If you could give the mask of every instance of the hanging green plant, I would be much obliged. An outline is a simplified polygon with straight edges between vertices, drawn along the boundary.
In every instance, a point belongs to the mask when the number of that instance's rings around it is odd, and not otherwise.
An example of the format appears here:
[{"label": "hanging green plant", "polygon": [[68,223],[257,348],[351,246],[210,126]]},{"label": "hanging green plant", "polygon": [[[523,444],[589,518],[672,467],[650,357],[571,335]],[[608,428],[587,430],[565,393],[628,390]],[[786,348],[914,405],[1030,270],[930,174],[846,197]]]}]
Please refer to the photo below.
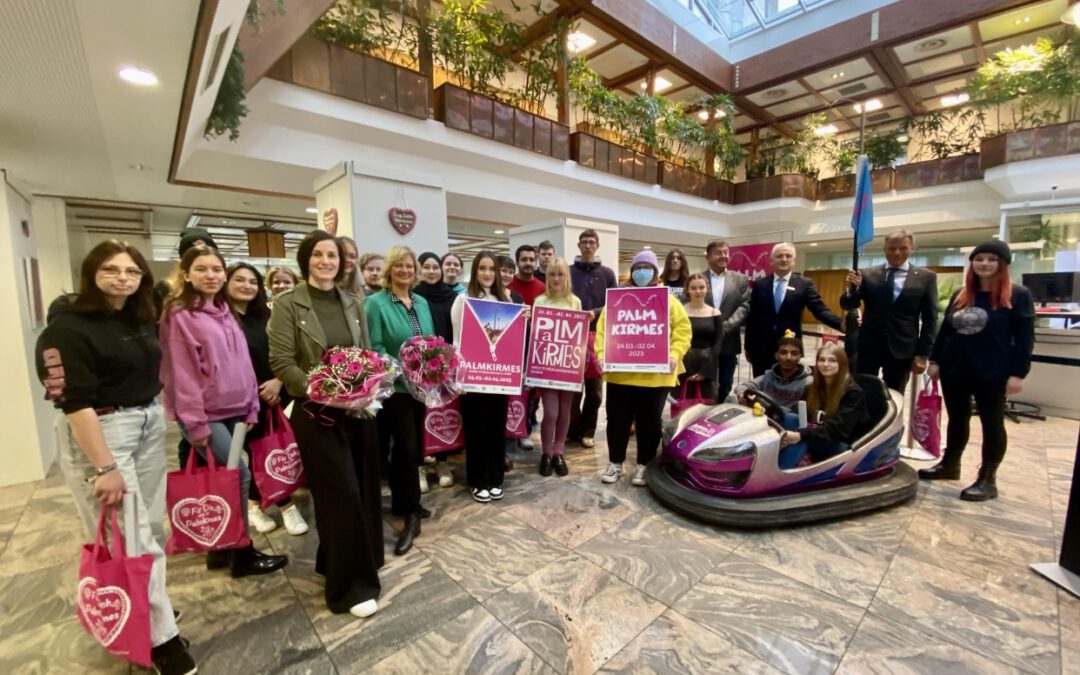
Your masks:
[{"label": "hanging green plant", "polygon": [[218,137],[227,133],[230,141],[236,141],[239,136],[239,130],[242,119],[250,112],[244,102],[246,98],[244,71],[244,57],[241,51],[234,47],[224,72],[222,81],[205,129],[205,137],[210,138]]}]

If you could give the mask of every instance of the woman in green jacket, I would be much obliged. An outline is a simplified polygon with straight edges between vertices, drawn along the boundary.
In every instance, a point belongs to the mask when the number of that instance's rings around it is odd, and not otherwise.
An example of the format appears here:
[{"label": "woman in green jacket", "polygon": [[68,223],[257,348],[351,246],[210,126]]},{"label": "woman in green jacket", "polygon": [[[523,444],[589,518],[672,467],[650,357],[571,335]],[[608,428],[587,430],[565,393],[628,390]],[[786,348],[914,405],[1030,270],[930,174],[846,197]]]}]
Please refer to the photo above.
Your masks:
[{"label": "woman in green jacket", "polygon": [[[402,345],[413,337],[434,335],[434,325],[427,301],[412,291],[417,279],[418,262],[412,249],[404,246],[393,246],[388,254],[381,273],[381,290],[368,297],[366,302],[368,327],[373,349],[397,358]],[[379,422],[388,425],[393,442],[390,461],[389,482],[392,495],[392,514],[406,518],[395,548],[395,555],[403,555],[411,549],[414,538],[420,534],[422,513],[420,488],[418,477],[425,407],[408,392],[401,378],[395,382],[395,393],[384,403]]]},{"label": "woman in green jacket", "polygon": [[308,373],[319,364],[325,351],[332,347],[370,347],[362,297],[338,289],[335,284],[343,277],[344,246],[326,231],[318,230],[307,235],[298,246],[297,258],[303,282],[290,291],[276,297],[268,327],[271,369],[296,400],[290,417],[314,503],[319,544],[314,571],[324,576],[326,605],[333,613],[350,613],[362,619],[376,613],[380,586],[378,570],[384,563],[379,468],[375,422],[348,415],[346,410],[327,406],[315,410],[307,401]]}]

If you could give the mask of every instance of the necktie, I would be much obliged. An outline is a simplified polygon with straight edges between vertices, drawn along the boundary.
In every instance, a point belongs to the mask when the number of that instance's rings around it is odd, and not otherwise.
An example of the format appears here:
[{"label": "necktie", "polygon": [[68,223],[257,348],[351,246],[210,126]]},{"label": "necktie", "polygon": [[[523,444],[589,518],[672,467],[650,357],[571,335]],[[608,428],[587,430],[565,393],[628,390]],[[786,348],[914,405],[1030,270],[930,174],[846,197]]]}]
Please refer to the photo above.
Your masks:
[{"label": "necktie", "polygon": [[895,301],[897,295],[895,287],[895,275],[898,270],[891,266],[887,271],[886,280],[886,286],[888,293],[889,302]]},{"label": "necktie", "polygon": [[774,291],[774,307],[776,312],[778,313],[784,299],[786,290],[786,281],[782,279],[777,279]]}]

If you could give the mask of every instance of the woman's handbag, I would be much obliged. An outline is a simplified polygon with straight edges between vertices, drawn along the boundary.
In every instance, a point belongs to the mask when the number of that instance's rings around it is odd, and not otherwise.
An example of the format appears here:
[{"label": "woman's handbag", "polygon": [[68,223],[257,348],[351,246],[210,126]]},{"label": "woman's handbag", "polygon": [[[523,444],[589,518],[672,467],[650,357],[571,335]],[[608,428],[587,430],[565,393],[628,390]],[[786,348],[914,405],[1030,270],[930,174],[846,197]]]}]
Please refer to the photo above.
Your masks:
[{"label": "woman's handbag", "polygon": [[589,333],[587,348],[586,365],[584,373],[584,379],[600,379],[604,375],[595,351],[595,342],[596,334],[594,330]]},{"label": "woman's handbag", "polygon": [[530,390],[523,388],[520,394],[508,396],[505,429],[505,437],[509,439],[523,439],[528,437],[527,420]]},{"label": "woman's handbag", "polygon": [[459,398],[455,398],[449,403],[443,406],[425,408],[423,427],[423,456],[427,456],[460,448],[464,445],[464,438],[462,418]]},{"label": "woman's handbag", "polygon": [[[711,402],[702,395],[701,380],[688,380],[683,382],[679,398],[672,402],[670,406],[670,414],[672,418],[677,416],[682,412],[697,404],[711,404]],[[688,393],[688,386],[692,384],[695,386],[696,391],[693,393]]]},{"label": "woman's handbag", "polygon": [[266,416],[266,433],[260,438],[249,442],[251,453],[251,468],[254,480],[261,496],[261,505],[264,509],[289,497],[304,484],[304,475],[302,462],[294,434],[281,406],[277,405],[267,409]]},{"label": "woman's handbag", "polygon": [[936,458],[941,456],[941,419],[942,401],[937,380],[931,378],[919,393],[910,420],[912,437],[917,441],[932,455]]},{"label": "woman's handbag", "polygon": [[[211,450],[205,447],[207,467],[195,468],[195,450],[190,454],[186,468],[167,474],[166,505],[172,528],[166,547],[166,553],[170,554],[188,551],[204,551],[241,548],[251,543],[241,510],[246,505],[240,494],[240,469],[219,468]],[[235,432],[242,434],[242,426],[238,424]],[[234,435],[234,446],[238,437],[241,442],[244,437]],[[238,452],[235,446],[231,452]]]},{"label": "woman's handbag", "polygon": [[[116,508],[102,504],[94,541],[83,545],[80,560],[76,610],[78,618],[84,629],[112,654],[145,667],[151,667],[151,644],[149,590],[153,556],[149,554],[129,556],[125,550],[124,538],[120,531]],[[112,554],[110,555],[106,534],[106,514],[110,517],[112,533]]]}]

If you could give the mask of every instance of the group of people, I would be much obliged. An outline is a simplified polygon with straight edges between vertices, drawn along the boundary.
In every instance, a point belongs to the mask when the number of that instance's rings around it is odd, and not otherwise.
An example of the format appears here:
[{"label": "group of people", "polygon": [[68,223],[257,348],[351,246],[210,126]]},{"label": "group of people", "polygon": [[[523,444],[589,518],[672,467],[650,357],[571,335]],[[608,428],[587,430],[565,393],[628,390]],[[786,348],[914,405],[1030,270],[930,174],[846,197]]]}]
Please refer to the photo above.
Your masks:
[{"label": "group of people", "polygon": [[[380,478],[385,468],[393,515],[403,519],[394,554],[407,554],[430,513],[420,503],[427,484],[422,462],[424,406],[399,382],[375,419],[361,419],[329,406],[313,414],[307,398],[308,374],[331,347],[362,347],[393,356],[412,337],[438,335],[458,345],[466,298],[588,311],[595,364],[578,393],[540,388],[529,403],[530,425],[542,405],[540,475],[568,475],[564,449],[570,442],[592,448],[605,381],[609,462],[600,479],[612,484],[621,478],[630,438],[636,434],[637,456],[631,484],[641,486],[660,445],[663,407],[678,385],[697,380],[708,398],[723,402],[731,392],[745,328],[745,349],[756,377],[751,385],[788,407],[805,398],[814,424],[792,427],[782,437],[784,469],[843,451],[871,422],[843,349],[829,344],[819,350],[813,371],[802,365],[802,309],[838,330],[843,321],[825,305],[811,280],[794,272],[795,248],[779,243],[771,252],[772,273],[754,281],[729,269],[730,247],[719,239],[707,245],[708,270],[690,274],[682,251],[673,250],[662,269],[655,253],[644,249],[632,259],[627,286],[668,286],[679,301],[669,302],[669,367],[666,373],[603,372],[605,302],[618,277],[598,257],[599,235],[583,230],[573,262],[556,256],[551,242],[517,247],[514,259],[485,251],[472,260],[467,284],[462,284],[463,260],[396,245],[384,254],[361,254],[354,241],[319,230],[304,237],[297,250],[298,275],[283,266],[262,274],[246,262],[227,266],[209,234],[192,228],[183,235],[176,271],[155,289],[149,266],[136,248],[113,241],[102,242],[83,260],[79,293],[56,300],[37,348],[38,368],[49,397],[64,414],[58,425],[62,464],[89,532],[93,531],[100,504],[115,505],[126,491],[134,494],[140,514],[139,545],[155,559],[149,592],[154,663],[163,674],[196,672],[166,591],[164,554],[165,420],[175,420],[185,440],[179,451],[227,463],[233,434],[243,424],[249,439],[258,438],[275,408],[293,403],[290,419],[314,505],[319,542],[314,571],[324,578],[328,609],[367,618],[377,611],[384,554]],[[996,497],[995,472],[1005,451],[1004,398],[1018,391],[1030,365],[1034,315],[1030,293],[1009,281],[1010,249],[998,240],[976,246],[964,286],[951,299],[940,331],[936,331],[937,296],[934,272],[908,264],[915,238],[902,231],[885,238],[887,265],[851,272],[844,307],[864,306],[856,373],[883,374],[888,386],[902,390],[911,371],[942,378],[950,419],[947,445],[941,466],[920,473],[925,479],[957,478],[974,394],[983,426],[983,468],[964,498]],[[487,504],[505,497],[507,395],[466,393],[460,399],[465,437],[465,476],[474,500]],[[250,546],[207,554],[207,569],[228,567],[233,577],[272,572],[288,564],[285,556],[266,555]],[[260,507],[249,469],[240,462],[240,508],[248,524],[265,533],[277,525]],[[278,503],[286,529],[298,536],[308,528],[294,503]],[[454,484],[445,454],[435,460],[440,486]],[[748,385],[734,393],[745,402]]]}]

